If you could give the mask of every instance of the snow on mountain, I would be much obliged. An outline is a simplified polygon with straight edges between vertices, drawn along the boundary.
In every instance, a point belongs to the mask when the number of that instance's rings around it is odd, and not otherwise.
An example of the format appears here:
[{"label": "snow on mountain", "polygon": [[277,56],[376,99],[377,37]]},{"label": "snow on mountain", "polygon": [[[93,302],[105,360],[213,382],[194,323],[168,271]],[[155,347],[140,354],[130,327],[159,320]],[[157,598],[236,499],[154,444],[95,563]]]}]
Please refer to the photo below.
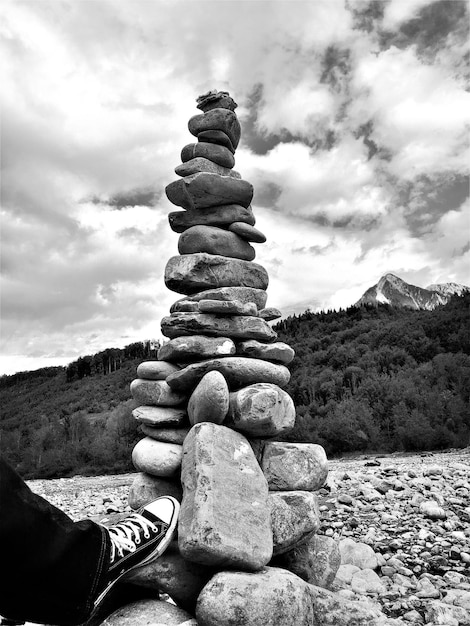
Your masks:
[{"label": "snow on mountain", "polygon": [[386,303],[391,305],[417,309],[431,310],[440,305],[447,303],[452,295],[461,295],[470,290],[467,286],[454,283],[447,283],[431,285],[426,288],[422,288],[408,283],[393,274],[389,273],[380,278],[377,284],[367,289],[361,298],[356,302],[355,306],[360,306],[366,304]]}]

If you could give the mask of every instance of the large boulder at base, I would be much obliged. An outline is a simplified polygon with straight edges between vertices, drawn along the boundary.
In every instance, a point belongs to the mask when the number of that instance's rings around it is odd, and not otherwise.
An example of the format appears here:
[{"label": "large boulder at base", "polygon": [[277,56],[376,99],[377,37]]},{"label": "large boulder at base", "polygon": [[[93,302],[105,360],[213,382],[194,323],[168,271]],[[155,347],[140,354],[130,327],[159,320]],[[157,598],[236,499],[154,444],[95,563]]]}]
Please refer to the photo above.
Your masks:
[{"label": "large boulder at base", "polygon": [[184,408],[154,406],[144,406],[146,405],[138,407],[132,411],[132,414],[135,419],[141,423],[156,427],[157,426],[177,426],[183,424],[187,419],[187,414]]},{"label": "large boulder at base", "polygon": [[152,599],[143,599],[126,605],[118,609],[101,622],[102,626],[142,626],[146,625],[161,626],[189,626],[191,624],[196,624],[191,615],[184,610],[174,605],[164,601]]},{"label": "large boulder at base", "polygon": [[151,589],[157,589],[167,594],[182,608],[193,613],[198,596],[201,590],[214,574],[214,568],[189,561],[183,558],[180,553],[177,542],[175,540],[159,558],[144,566],[139,568],[126,577],[126,583],[131,583]]},{"label": "large boulder at base", "polygon": [[196,173],[205,172],[215,173],[224,176],[230,176],[234,178],[240,179],[241,177],[240,173],[234,170],[219,165],[208,159],[201,157],[197,157],[181,164],[175,168],[175,173],[182,177],[192,175]]},{"label": "large boulder at base", "polygon": [[136,372],[138,378],[154,380],[165,380],[168,375],[179,369],[176,365],[162,360],[156,361],[146,361],[139,364]]},{"label": "large boulder at base", "polygon": [[248,570],[257,570],[270,561],[272,554],[272,537],[267,484],[250,446],[241,434],[221,426],[205,422],[194,425],[185,441],[181,478],[183,487],[183,497],[179,520],[179,547],[183,557],[202,564]]},{"label": "large boulder at base", "polygon": [[389,622],[383,613],[377,608],[368,603],[348,600],[335,593],[307,583],[289,571],[266,566],[261,572],[252,573],[223,571],[215,575],[204,588],[200,594],[196,609],[196,615],[199,626],[350,626],[386,626]]},{"label": "large boulder at base", "polygon": [[204,253],[195,253],[172,257],[167,262],[164,279],[166,285],[170,290],[187,295],[195,294],[201,291],[222,287],[234,287],[238,286],[266,290],[269,282],[268,274],[264,267],[256,263],[239,259],[233,259],[223,256]]},{"label": "large boulder at base", "polygon": [[374,569],[378,567],[378,560],[373,549],[367,544],[361,542],[357,542],[350,538],[345,538],[340,541],[339,546],[342,564],[351,564],[363,569]]},{"label": "large boulder at base", "polygon": [[259,310],[260,309],[264,308],[267,298],[267,294],[265,290],[256,288],[237,286],[232,286],[230,287],[223,287],[211,289],[192,294],[187,298],[196,301],[207,299],[211,299],[225,301],[239,301],[245,303],[254,302]]},{"label": "large boulder at base", "polygon": [[188,128],[191,134],[197,137],[201,132],[209,130],[220,130],[226,133],[230,139],[232,146],[236,149],[240,140],[241,132],[241,126],[235,113],[229,109],[221,108],[215,108],[203,114],[199,114],[191,117],[188,123]]},{"label": "large boulder at base", "polygon": [[165,187],[165,191],[168,199],[175,205],[191,210],[227,204],[239,204],[245,207],[250,206],[253,196],[253,185],[247,181],[227,176],[222,176],[212,173],[202,172],[174,181]]},{"label": "large boulder at base", "polygon": [[179,480],[175,479],[174,480],[153,476],[146,473],[138,473],[135,477],[128,494],[128,501],[129,505],[132,509],[136,510],[159,497],[169,495],[174,497],[181,502],[182,496],[182,488]]},{"label": "large boulder at base", "polygon": [[185,402],[186,398],[183,394],[175,393],[168,385],[166,381],[157,381],[142,379],[136,379],[131,382],[130,388],[131,394],[134,400],[143,405],[160,406],[178,406]]},{"label": "large boulder at base", "polygon": [[132,452],[132,460],[134,465],[137,470],[156,476],[163,477],[170,477],[176,475],[181,466],[182,456],[182,446],[180,445],[157,441],[149,437],[146,437],[137,443]]},{"label": "large boulder at base", "polygon": [[288,345],[282,342],[276,342],[268,344],[253,340],[246,340],[248,341],[239,342],[236,347],[236,351],[239,355],[271,361],[277,363],[289,364],[293,360],[295,353],[293,349]]},{"label": "large boulder at base", "polygon": [[310,584],[329,589],[332,585],[341,562],[341,558],[340,554],[338,541],[328,536],[315,534],[302,543],[290,550],[273,558],[272,564],[289,570]]},{"label": "large boulder at base", "polygon": [[205,313],[181,313],[174,313],[161,319],[162,334],[170,338],[192,335],[201,335],[225,337],[238,340],[251,338],[268,342],[277,339],[277,334],[265,321],[257,317],[249,316],[242,316],[216,315]]},{"label": "large boulder at base", "polygon": [[297,545],[308,540],[320,528],[320,521],[317,497],[313,492],[299,491],[292,491],[288,492],[270,492],[269,497],[273,536],[273,555],[281,554],[291,549]]},{"label": "large boulder at base", "polygon": [[228,357],[209,360],[191,364],[168,378],[168,384],[177,392],[189,391],[194,388],[205,374],[210,371],[218,371],[222,373],[232,391],[259,381],[273,383],[282,387],[288,384],[290,377],[290,372],[285,366],[274,364],[264,361],[242,357]]},{"label": "large boulder at base", "polygon": [[143,424],[141,427],[141,431],[144,435],[163,442],[180,444],[181,446],[190,429],[189,427],[167,428],[169,427],[156,427]]},{"label": "large boulder at base", "polygon": [[229,391],[227,383],[225,379],[221,373],[217,371],[211,371],[204,376],[194,390],[188,402],[188,415],[190,423],[193,425],[200,422],[209,422],[221,424],[226,417],[229,406]]},{"label": "large boulder at base", "polygon": [[230,394],[230,404],[226,424],[227,425],[252,437],[270,437],[288,432],[294,427],[296,414],[293,400],[286,391],[271,383],[255,383]]},{"label": "large boulder at base", "polygon": [[173,339],[162,345],[157,354],[162,356],[170,361],[174,361],[179,363],[189,361],[209,359],[215,357],[221,357],[235,355],[235,345],[233,341],[226,337],[208,337],[201,335],[192,335],[190,336],[181,336]]},{"label": "large boulder at base", "polygon": [[[305,443],[267,442],[264,447],[261,466],[267,478],[270,489],[274,491],[284,491],[299,490],[314,491],[320,489],[326,481],[328,470],[326,454],[321,445]],[[178,376],[179,372],[172,375]]]},{"label": "large boulder at base", "polygon": [[190,143],[184,147],[181,152],[181,161],[186,162],[196,157],[201,157],[206,158],[226,168],[233,168],[235,161],[233,153],[226,147],[212,143],[206,142]]},{"label": "large boulder at base", "polygon": [[256,253],[254,248],[245,240],[240,237],[236,234],[218,227],[201,225],[191,227],[181,234],[178,241],[178,250],[180,254],[205,253],[246,260],[251,262],[255,257]]},{"label": "large boulder at base", "polygon": [[181,233],[193,226],[200,225],[223,227],[227,227],[235,222],[247,225],[254,225],[255,219],[251,207],[243,207],[239,205],[231,204],[208,208],[201,210],[173,211],[168,214],[168,218],[171,229],[175,232]]}]

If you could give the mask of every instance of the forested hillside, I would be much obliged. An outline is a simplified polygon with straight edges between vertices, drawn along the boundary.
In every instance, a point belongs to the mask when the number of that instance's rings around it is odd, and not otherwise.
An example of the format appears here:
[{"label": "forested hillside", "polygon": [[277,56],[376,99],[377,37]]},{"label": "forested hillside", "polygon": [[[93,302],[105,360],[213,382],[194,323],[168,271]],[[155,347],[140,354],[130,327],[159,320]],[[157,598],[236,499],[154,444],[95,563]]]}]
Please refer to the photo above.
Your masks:
[{"label": "forested hillside", "polygon": [[[418,450],[465,446],[469,444],[470,422],[470,344],[469,321],[470,294],[432,311],[414,311],[382,305],[348,309],[340,312],[309,313],[288,318],[276,326],[279,336],[296,350],[296,357],[290,366],[292,377],[288,389],[297,407],[297,427],[284,439],[321,443],[330,456],[360,450]],[[137,424],[130,414],[134,404],[130,397],[129,387],[140,361],[155,358],[158,346],[145,342],[80,358],[66,368],[50,368],[1,377],[1,447],[4,454],[25,477],[54,477],[74,474],[109,473],[132,470],[131,451],[139,436]]]},{"label": "forested hillside", "polygon": [[431,311],[415,311],[383,305],[350,308],[345,311],[314,314],[308,312],[281,322],[276,327],[281,339],[296,349],[296,357],[291,366],[292,377],[288,389],[297,407],[296,429],[287,437],[294,441],[311,441],[323,444],[330,455],[356,450],[417,450],[469,445],[470,421],[470,348],[469,315],[470,299],[468,295],[453,298],[447,305]]}]

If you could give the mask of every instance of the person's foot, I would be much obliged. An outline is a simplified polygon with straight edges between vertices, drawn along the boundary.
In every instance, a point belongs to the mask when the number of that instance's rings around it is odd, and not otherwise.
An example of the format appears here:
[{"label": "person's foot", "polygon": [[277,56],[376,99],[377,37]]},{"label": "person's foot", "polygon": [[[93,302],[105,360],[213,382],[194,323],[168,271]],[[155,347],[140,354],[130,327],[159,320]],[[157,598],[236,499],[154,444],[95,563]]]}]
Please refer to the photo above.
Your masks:
[{"label": "person's foot", "polygon": [[115,525],[107,527],[111,543],[110,563],[105,583],[94,603],[96,609],[114,585],[124,577],[127,573],[148,563],[159,557],[165,550],[171,541],[176,528],[179,510],[179,504],[177,500],[169,496],[163,496],[148,504]]}]

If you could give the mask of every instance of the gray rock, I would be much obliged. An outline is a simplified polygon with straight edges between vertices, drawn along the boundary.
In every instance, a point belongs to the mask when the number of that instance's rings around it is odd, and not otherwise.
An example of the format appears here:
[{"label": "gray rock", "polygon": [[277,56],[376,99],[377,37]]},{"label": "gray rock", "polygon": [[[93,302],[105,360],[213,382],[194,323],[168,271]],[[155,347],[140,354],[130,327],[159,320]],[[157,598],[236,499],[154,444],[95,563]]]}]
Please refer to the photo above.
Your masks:
[{"label": "gray rock", "polygon": [[191,134],[197,137],[204,131],[209,131],[216,130],[223,131],[229,138],[234,149],[236,149],[240,140],[241,132],[240,124],[236,115],[233,111],[223,108],[213,108],[205,113],[193,116],[188,123],[188,128]]},{"label": "gray rock", "polygon": [[377,574],[371,568],[366,568],[354,573],[350,583],[352,591],[362,594],[381,594],[385,592],[386,588]]},{"label": "gray rock", "polygon": [[231,176],[240,179],[241,175],[236,171],[220,165],[208,159],[201,157],[196,157],[180,165],[175,168],[175,173],[180,176],[183,177],[197,173],[206,172],[215,173],[224,176]]},{"label": "gray rock", "polygon": [[255,383],[230,394],[230,404],[226,421],[226,425],[253,437],[269,437],[286,433],[294,427],[296,414],[293,401],[289,394],[273,383]]},{"label": "gray rock", "polygon": [[145,424],[141,426],[141,430],[144,435],[163,442],[172,443],[182,445],[183,442],[189,431],[189,427],[171,428],[153,427]]},{"label": "gray rock", "polygon": [[142,626],[145,624],[156,626],[178,626],[193,619],[191,615],[182,609],[167,602],[153,599],[144,599],[126,605],[118,609],[109,616],[102,622],[102,626]]},{"label": "gray rock", "polygon": [[463,626],[470,626],[470,612],[462,607],[449,605],[439,601],[435,600],[426,603],[425,614],[426,623],[439,624],[447,626],[452,626],[456,625]]},{"label": "gray rock", "polygon": [[231,301],[235,300],[245,303],[251,302],[255,303],[258,309],[264,308],[267,298],[266,291],[262,289],[239,286],[231,286],[205,290],[201,292],[193,294],[189,297],[192,300],[199,301],[205,299],[212,299],[224,301]]},{"label": "gray rock", "polygon": [[162,496],[171,495],[181,502],[182,498],[182,488],[179,480],[175,479],[174,480],[153,476],[146,473],[138,473],[135,477],[128,494],[128,502],[130,507],[135,510]]},{"label": "gray rock", "polygon": [[197,225],[185,230],[180,236],[178,242],[178,250],[180,254],[206,253],[251,261],[254,259],[256,254],[254,248],[246,241],[234,233],[214,226]]},{"label": "gray rock", "polygon": [[224,421],[229,405],[229,391],[227,383],[225,379],[221,373],[217,371],[211,371],[204,375],[194,390],[188,402],[188,414],[191,425],[201,422],[210,422],[220,424]]},{"label": "gray rock", "polygon": [[262,626],[271,625],[288,626],[380,626],[387,623],[385,617],[379,609],[365,603],[343,599],[340,595],[307,583],[289,571],[276,568],[268,567],[257,573],[231,572],[221,572],[215,575],[204,588],[200,594],[196,610],[196,616],[199,623],[205,626],[233,626],[237,625]]},{"label": "gray rock", "polygon": [[181,445],[172,444],[155,440],[149,437],[146,437],[137,443],[132,452],[132,462],[137,470],[154,476],[163,477],[172,477],[180,470],[183,451]]},{"label": "gray rock", "polygon": [[204,253],[198,253],[172,257],[168,260],[165,270],[165,284],[171,290],[188,295],[195,294],[201,291],[222,287],[248,287],[257,289],[266,290],[269,280],[268,275],[264,267],[253,262],[225,257],[220,255],[212,255]]},{"label": "gray rock", "polygon": [[240,568],[246,570],[256,570],[268,563],[272,555],[272,535],[270,527],[270,511],[267,503],[268,491],[266,481],[247,441],[242,435],[224,427],[206,422],[194,425],[185,441],[181,478],[184,492],[179,519],[179,547],[183,558],[203,564]]},{"label": "gray rock", "polygon": [[165,191],[168,199],[174,204],[190,210],[229,204],[239,204],[245,207],[249,207],[253,196],[253,186],[247,181],[217,174],[202,172],[178,179],[166,186]]},{"label": "gray rock", "polygon": [[197,103],[197,108],[205,112],[206,112],[214,108],[226,108],[232,110],[232,111],[236,109],[238,105],[229,94],[229,92],[213,90],[210,91],[203,94],[196,99]]},{"label": "gray rock", "polygon": [[266,240],[266,236],[252,225],[243,221],[234,221],[228,228],[230,231],[235,233],[248,241],[251,241],[257,243],[264,243]]},{"label": "gray rock", "polygon": [[235,152],[235,148],[232,143],[229,136],[225,132],[218,130],[206,130],[200,132],[198,136],[198,140],[202,142],[214,143],[225,147],[233,153]]},{"label": "gray rock", "polygon": [[183,336],[174,338],[162,345],[158,352],[158,355],[170,361],[180,362],[209,359],[211,358],[229,356],[235,354],[235,345],[233,341],[227,337],[206,337],[202,335],[192,335],[190,336]]},{"label": "gray rock", "polygon": [[177,542],[175,540],[159,558],[144,566],[139,568],[126,577],[126,583],[134,584],[151,589],[157,589],[167,594],[183,609],[192,613],[194,612],[199,593],[215,572],[213,568],[192,562],[185,559],[180,554]]},{"label": "gray rock", "polygon": [[259,311],[259,316],[263,319],[267,321],[271,321],[280,318],[282,314],[281,313],[277,308],[273,307],[269,307],[263,309]]},{"label": "gray rock", "polygon": [[191,312],[195,312],[195,313],[199,312],[199,308],[198,303],[187,299],[183,299],[174,303],[171,308],[169,312],[178,312],[176,313],[185,312],[183,313]]},{"label": "gray rock", "polygon": [[250,339],[264,340],[268,342],[276,339],[277,334],[265,321],[257,317],[247,316],[212,315],[205,313],[174,313],[161,319],[161,329],[164,336],[174,338],[182,336],[199,335],[226,337],[239,340]]},{"label": "gray rock", "polygon": [[[259,381],[273,383],[282,387],[288,383],[290,378],[289,370],[285,366],[274,364],[264,361],[242,357],[228,357],[209,360],[191,364],[168,378],[168,383],[176,392],[188,391],[194,388],[205,374],[211,371],[218,371],[222,373],[232,391]],[[299,444],[284,444],[288,445],[301,445]],[[306,446],[315,444],[302,444]],[[324,462],[326,463],[326,456]]]},{"label": "gray rock", "polygon": [[251,316],[258,317],[258,311],[255,303],[251,302],[243,303],[235,300],[229,301],[213,300],[208,299],[198,301],[198,309],[200,313],[205,313],[221,315],[232,315]]},{"label": "gray rock", "polygon": [[186,162],[197,157],[201,157],[206,158],[223,167],[229,168],[233,168],[235,161],[233,154],[229,149],[223,146],[212,143],[199,142],[186,145],[181,152],[181,161]]},{"label": "gray rock", "polygon": [[154,381],[142,379],[134,379],[130,386],[131,395],[139,404],[157,406],[177,406],[185,402],[186,398],[183,394],[174,392],[165,381]]},{"label": "gray rock", "polygon": [[187,421],[187,414],[185,409],[181,408],[158,406],[148,406],[144,405],[138,407],[132,411],[132,414],[135,419],[140,422],[152,426],[168,426],[166,425],[178,426]]},{"label": "gray rock", "polygon": [[[320,489],[326,481],[328,471],[326,454],[323,448],[317,444],[301,443],[267,442],[264,447],[261,465],[271,490],[278,491],[303,490],[312,491]],[[179,372],[171,376],[178,376]]]},{"label": "gray rock", "polygon": [[287,569],[309,583],[320,587],[329,589],[332,585],[341,562],[338,540],[322,535],[313,535],[304,542],[293,549],[278,556],[273,560],[273,565]]},{"label": "gray rock", "polygon": [[137,368],[137,377],[142,379],[159,380],[165,380],[168,375],[179,369],[178,367],[171,363],[160,360],[161,361],[146,361],[139,364]]},{"label": "gray rock", "polygon": [[234,204],[229,204],[200,210],[194,210],[170,212],[168,216],[170,226],[173,231],[180,233],[195,225],[205,225],[221,227],[226,227],[230,225],[234,222],[246,223],[248,225],[256,223],[251,207],[244,207]]},{"label": "gray rock", "polygon": [[273,537],[273,555],[278,555],[291,550],[296,546],[308,540],[312,535],[318,531],[320,524],[317,496],[311,492],[301,491],[291,491],[287,492],[269,492],[269,502],[271,509],[271,517]]},{"label": "gray rock", "polygon": [[362,569],[375,569],[378,565],[377,558],[373,549],[368,545],[361,542],[357,542],[350,538],[341,539],[339,546],[342,564],[351,564]]},{"label": "gray rock", "polygon": [[288,364],[294,359],[295,353],[293,349],[288,345],[282,342],[276,342],[268,344],[253,340],[246,341],[237,343],[236,348],[236,353],[239,355],[271,361],[275,363],[279,363]]}]

